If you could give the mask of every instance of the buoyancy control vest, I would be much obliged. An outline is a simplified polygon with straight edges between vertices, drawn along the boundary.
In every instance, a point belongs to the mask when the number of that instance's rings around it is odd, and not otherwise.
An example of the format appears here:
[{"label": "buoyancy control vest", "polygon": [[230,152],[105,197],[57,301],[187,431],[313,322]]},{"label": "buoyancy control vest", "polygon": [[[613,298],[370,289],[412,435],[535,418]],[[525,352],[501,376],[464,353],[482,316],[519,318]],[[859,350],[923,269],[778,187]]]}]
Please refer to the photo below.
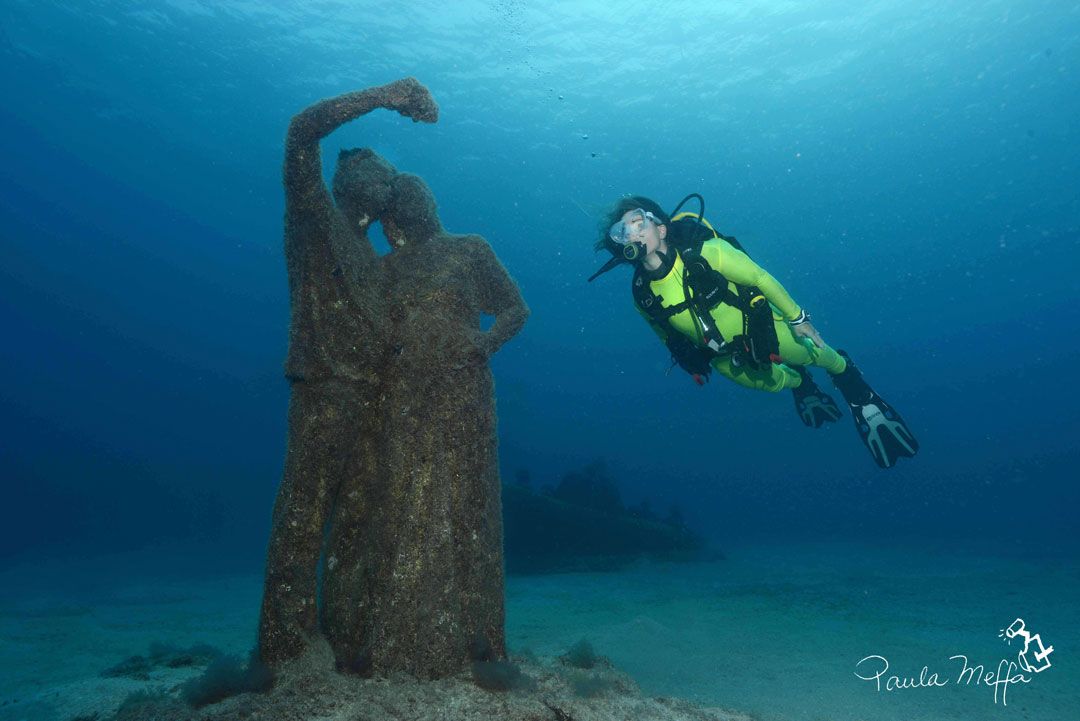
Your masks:
[{"label": "buoyancy control vest", "polygon": [[[746,365],[752,368],[767,368],[771,363],[780,362],[779,347],[770,304],[756,286],[744,286],[731,282],[711,266],[701,252],[705,241],[720,238],[745,254],[745,250],[735,237],[722,235],[700,214],[685,212],[674,215],[668,227],[667,241],[683,261],[683,300],[669,305],[651,289],[649,274],[640,263],[636,266],[632,281],[632,292],[635,303],[650,321],[662,329],[673,361],[701,382],[710,375],[712,358],[727,355],[735,367]],[[724,339],[709,312],[721,303],[726,303],[742,312],[742,333],[730,339]],[[671,317],[689,310],[702,341],[697,344],[670,324]],[[674,253],[666,261],[674,264]]]}]

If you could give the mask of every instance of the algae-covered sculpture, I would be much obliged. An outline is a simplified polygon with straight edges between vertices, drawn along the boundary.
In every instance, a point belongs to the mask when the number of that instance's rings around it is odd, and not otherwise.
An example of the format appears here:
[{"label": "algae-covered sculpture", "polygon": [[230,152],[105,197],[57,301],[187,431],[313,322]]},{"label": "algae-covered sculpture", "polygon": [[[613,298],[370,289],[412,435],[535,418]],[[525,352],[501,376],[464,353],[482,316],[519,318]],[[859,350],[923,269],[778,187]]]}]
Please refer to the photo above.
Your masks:
[{"label": "algae-covered sculpture", "polygon": [[[441,226],[430,191],[418,177],[401,174],[392,180],[392,203],[381,220],[395,251],[381,259],[390,324],[396,333],[376,411],[381,419],[378,447],[368,449],[365,457],[378,459],[378,467],[348,473],[335,509],[326,566],[326,630],[340,664],[364,673],[404,669],[419,677],[433,678],[457,671],[478,646],[503,656],[503,542],[500,489],[496,453],[494,390],[487,358],[521,327],[528,313],[513,282],[482,237],[448,235]],[[481,314],[496,316],[490,331],[480,332]]]},{"label": "algae-covered sculpture", "polygon": [[[418,121],[435,122],[439,111],[427,90],[412,78],[318,102],[295,117],[288,132],[284,174],[286,194],[285,245],[293,314],[286,374],[291,384],[288,445],[283,479],[274,510],[259,633],[261,659],[273,666],[301,654],[320,627],[317,565],[324,558],[321,629],[333,646],[339,668],[367,674],[400,670],[431,679],[458,671],[480,648],[487,657],[504,657],[502,533],[492,380],[487,358],[520,329],[529,313],[516,286],[482,237],[450,235],[441,226],[431,192],[419,177],[400,173],[371,150],[342,151],[333,181],[333,201],[322,180],[319,140],[340,126],[381,106]],[[377,256],[366,231],[378,219],[393,249],[389,255]],[[490,330],[481,330],[481,315],[495,316]]]}]

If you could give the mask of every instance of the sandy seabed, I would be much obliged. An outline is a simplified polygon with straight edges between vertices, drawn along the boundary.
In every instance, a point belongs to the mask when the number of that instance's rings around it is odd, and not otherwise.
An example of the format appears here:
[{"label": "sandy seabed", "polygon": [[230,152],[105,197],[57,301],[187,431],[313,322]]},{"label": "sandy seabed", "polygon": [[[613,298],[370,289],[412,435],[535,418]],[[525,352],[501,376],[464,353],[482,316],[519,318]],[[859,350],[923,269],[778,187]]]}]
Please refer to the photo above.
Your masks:
[{"label": "sandy seabed", "polygon": [[[831,544],[814,546],[758,546],[728,549],[728,561],[697,564],[644,564],[620,573],[581,573],[509,578],[507,590],[507,636],[512,658],[534,685],[529,690],[491,691],[477,687],[469,673],[429,684],[403,678],[368,680],[335,674],[327,650],[322,646],[283,673],[271,694],[248,694],[196,711],[178,701],[178,687],[202,672],[203,666],[155,667],[143,678],[103,677],[102,672],[158,642],[182,646],[207,643],[226,653],[245,656],[252,647],[261,586],[259,574],[193,578],[132,576],[128,560],[12,568],[0,575],[0,719],[35,721],[106,720],[129,698],[124,719],[561,719],[705,719],[931,721],[996,718],[1070,720],[1080,706],[1080,668],[1071,661],[1080,641],[1074,609],[1080,605],[1080,564],[1071,559]],[[1019,616],[1053,648],[1051,667],[1005,689],[978,682],[958,682],[957,653],[993,672],[1001,660],[1015,660],[1019,648],[998,637],[999,630]],[[558,657],[583,638],[612,664],[587,671],[567,667]],[[889,670],[879,681],[859,679],[859,661],[870,655],[887,659]],[[923,665],[942,685],[918,685]],[[887,691],[888,676],[895,675],[911,687]],[[129,700],[132,694],[149,693],[141,704]]]}]

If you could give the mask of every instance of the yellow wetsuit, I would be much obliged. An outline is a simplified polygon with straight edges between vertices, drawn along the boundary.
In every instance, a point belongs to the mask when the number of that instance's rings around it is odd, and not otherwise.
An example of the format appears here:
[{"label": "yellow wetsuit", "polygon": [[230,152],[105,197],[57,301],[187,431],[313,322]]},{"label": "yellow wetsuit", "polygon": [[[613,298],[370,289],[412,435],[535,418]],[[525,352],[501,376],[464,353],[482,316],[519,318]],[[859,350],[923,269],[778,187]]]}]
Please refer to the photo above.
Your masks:
[{"label": "yellow wetsuit", "polygon": [[[779,282],[742,252],[718,237],[704,242],[700,255],[729,281],[729,291],[738,293],[733,284],[757,287],[771,304],[782,362],[757,371],[745,364],[734,368],[728,355],[715,357],[711,363],[718,372],[745,387],[774,392],[799,386],[802,378],[787,365],[817,365],[834,374],[844,372],[846,361],[832,347],[818,348],[808,339],[797,339],[786,321],[798,318],[802,310]],[[677,305],[685,300],[683,277],[685,268],[681,256],[677,256],[673,265],[663,278],[650,279],[650,290],[660,298],[664,307]],[[674,328],[699,346],[705,345],[689,308],[672,316],[666,325],[656,324],[640,307],[639,310],[663,341]],[[743,318],[741,310],[722,302],[709,312],[723,338],[730,340],[743,332]]]}]

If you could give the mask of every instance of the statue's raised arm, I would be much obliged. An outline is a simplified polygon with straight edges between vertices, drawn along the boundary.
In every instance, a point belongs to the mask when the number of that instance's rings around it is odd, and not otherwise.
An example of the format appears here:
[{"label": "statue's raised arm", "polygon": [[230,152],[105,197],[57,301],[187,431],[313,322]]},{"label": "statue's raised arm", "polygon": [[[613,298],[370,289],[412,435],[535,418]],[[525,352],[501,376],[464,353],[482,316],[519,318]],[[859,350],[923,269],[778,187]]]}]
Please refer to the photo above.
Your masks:
[{"label": "statue's raised arm", "polygon": [[329,192],[322,178],[320,141],[341,126],[378,108],[393,110],[418,122],[435,123],[438,118],[438,107],[426,88],[415,79],[410,77],[384,85],[350,93],[318,102],[296,115],[291,121],[286,140],[284,171],[287,217],[295,221],[308,220],[329,221],[333,206]]},{"label": "statue's raised arm", "polygon": [[385,85],[358,91],[315,103],[294,117],[287,133],[284,169],[285,203],[284,253],[290,291],[291,321],[286,374],[290,379],[324,377],[333,375],[362,376],[372,359],[364,356],[377,352],[383,325],[367,304],[380,293],[368,272],[377,256],[367,236],[367,225],[381,214],[390,196],[390,182],[396,172],[391,165],[370,150],[343,151],[338,159],[332,194],[322,179],[320,140],[342,125],[379,108],[391,109],[416,121],[436,122],[439,110],[427,89],[414,79],[408,78]]}]

